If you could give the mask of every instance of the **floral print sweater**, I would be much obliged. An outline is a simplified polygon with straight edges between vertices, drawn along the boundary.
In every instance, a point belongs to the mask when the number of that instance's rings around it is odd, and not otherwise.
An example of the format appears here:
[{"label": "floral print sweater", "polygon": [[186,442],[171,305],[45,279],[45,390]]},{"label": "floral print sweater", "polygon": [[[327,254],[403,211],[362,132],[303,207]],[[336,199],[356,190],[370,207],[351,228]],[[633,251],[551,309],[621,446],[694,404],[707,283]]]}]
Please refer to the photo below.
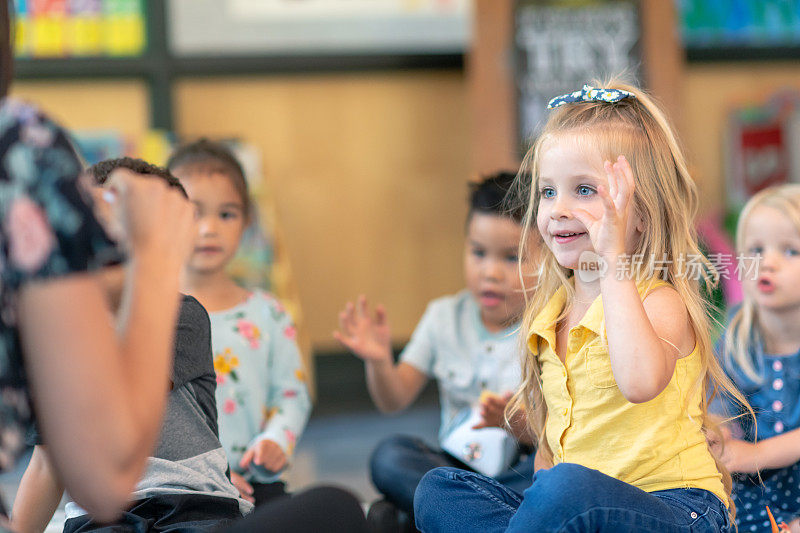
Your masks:
[{"label": "floral print sweater", "polygon": [[311,405],[306,383],[306,376],[295,339],[296,329],[280,302],[271,295],[262,291],[253,291],[245,302],[227,310],[209,313],[212,327],[212,347],[217,383],[216,395],[220,440],[227,454],[231,469],[245,476],[248,480],[263,483],[275,481],[281,475],[253,465],[246,471],[239,467],[239,463],[245,451],[257,442],[266,439],[276,442],[290,458],[309,417]]}]

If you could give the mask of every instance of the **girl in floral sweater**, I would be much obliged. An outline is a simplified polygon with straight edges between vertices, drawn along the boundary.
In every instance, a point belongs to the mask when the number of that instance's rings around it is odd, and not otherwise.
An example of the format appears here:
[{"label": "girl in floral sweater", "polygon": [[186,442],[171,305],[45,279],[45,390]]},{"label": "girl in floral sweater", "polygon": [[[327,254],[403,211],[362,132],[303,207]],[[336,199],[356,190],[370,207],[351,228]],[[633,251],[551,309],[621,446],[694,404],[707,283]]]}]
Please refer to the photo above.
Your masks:
[{"label": "girl in floral sweater", "polygon": [[197,211],[198,227],[194,250],[184,272],[184,291],[198,299],[207,308],[211,320],[212,346],[217,382],[216,398],[219,415],[219,434],[231,467],[231,478],[243,497],[258,505],[285,492],[280,476],[287,466],[308,418],[311,406],[300,356],[295,340],[296,330],[281,304],[272,296],[260,290],[248,290],[237,285],[226,272],[226,266],[235,254],[249,217],[249,195],[241,166],[229,150],[222,145],[204,139],[177,149],[167,165],[184,186]]}]

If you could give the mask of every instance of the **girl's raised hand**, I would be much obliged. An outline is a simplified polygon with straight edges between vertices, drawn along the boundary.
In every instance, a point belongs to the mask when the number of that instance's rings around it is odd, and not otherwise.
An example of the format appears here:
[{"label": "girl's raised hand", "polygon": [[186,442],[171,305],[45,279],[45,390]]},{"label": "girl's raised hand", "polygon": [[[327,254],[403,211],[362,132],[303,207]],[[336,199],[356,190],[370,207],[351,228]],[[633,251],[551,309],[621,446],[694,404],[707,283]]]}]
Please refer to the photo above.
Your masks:
[{"label": "girl's raised hand", "polygon": [[626,158],[621,154],[613,164],[609,161],[604,161],[604,168],[608,181],[608,188],[599,185],[597,192],[603,202],[603,214],[598,218],[583,209],[574,209],[573,214],[587,229],[595,252],[604,259],[612,262],[616,260],[618,256],[626,252],[625,244],[627,226],[630,213],[629,209],[635,188],[633,172]]},{"label": "girl's raised hand", "polygon": [[390,330],[385,309],[380,305],[376,306],[374,318],[369,309],[366,296],[360,295],[356,304],[348,302],[343,311],[339,315],[339,330],[333,332],[333,336],[350,351],[367,362],[389,363],[393,361],[391,349]]}]

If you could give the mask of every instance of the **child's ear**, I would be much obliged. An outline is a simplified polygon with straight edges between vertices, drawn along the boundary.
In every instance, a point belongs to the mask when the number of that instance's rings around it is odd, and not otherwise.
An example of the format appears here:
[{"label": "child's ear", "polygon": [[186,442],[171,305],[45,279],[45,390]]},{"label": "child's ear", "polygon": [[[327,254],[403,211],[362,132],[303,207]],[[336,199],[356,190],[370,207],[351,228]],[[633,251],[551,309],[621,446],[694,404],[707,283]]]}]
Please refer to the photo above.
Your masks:
[{"label": "child's ear", "polygon": [[638,233],[644,233],[646,227],[645,220],[639,210],[635,208],[633,211],[634,223],[634,227]]}]

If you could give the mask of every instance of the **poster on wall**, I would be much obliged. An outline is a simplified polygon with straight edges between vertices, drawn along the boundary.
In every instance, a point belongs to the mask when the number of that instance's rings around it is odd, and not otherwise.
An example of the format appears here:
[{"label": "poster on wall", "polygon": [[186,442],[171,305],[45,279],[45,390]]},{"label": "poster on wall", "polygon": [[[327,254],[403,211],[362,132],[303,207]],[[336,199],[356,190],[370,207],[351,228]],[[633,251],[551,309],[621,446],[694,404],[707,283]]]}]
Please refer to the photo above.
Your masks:
[{"label": "poster on wall", "polygon": [[745,106],[734,110],[730,113],[725,143],[727,206],[734,211],[739,209],[752,195],[769,186],[792,182],[800,183],[800,117],[800,93],[792,91],[781,91],[763,104]]},{"label": "poster on wall", "polygon": [[615,75],[622,75],[627,81],[639,83],[641,67],[640,27],[637,3],[628,1],[586,1],[567,6],[539,1],[521,1],[515,11],[515,81],[518,97],[518,134],[524,151],[540,130],[546,119],[546,105],[552,97],[580,89],[583,84],[595,79],[603,80]]},{"label": "poster on wall", "polygon": [[[173,53],[184,56],[203,55],[387,54],[417,53],[422,54],[463,53],[469,41],[470,19],[472,0],[169,0],[170,43]],[[213,26],[202,22],[214,20]]]}]

